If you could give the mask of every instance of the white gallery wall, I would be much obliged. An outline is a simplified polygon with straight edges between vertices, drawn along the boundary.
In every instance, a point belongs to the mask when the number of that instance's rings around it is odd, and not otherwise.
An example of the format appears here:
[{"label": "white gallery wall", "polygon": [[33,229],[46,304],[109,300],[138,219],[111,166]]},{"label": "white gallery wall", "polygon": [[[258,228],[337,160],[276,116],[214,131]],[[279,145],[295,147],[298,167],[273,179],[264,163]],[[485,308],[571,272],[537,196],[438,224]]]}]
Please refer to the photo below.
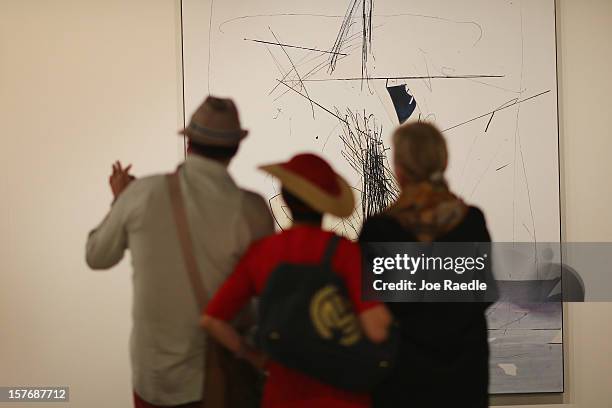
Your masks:
[{"label": "white gallery wall", "polygon": [[0,268],[2,279],[0,287],[0,385],[70,385],[70,407],[88,408],[129,407],[131,402],[128,357],[128,339],[130,323],[131,277],[128,258],[108,274],[89,271],[84,261],[84,246],[88,230],[101,220],[110,205],[112,197],[107,183],[112,161],[118,159],[133,162],[135,175],[141,175],[158,170],[172,170],[179,158],[176,130],[182,121],[177,30],[179,20],[175,1],[163,0],[0,0],[0,218]]},{"label": "white gallery wall", "polygon": [[[130,407],[131,402],[127,344],[130,324],[131,280],[128,258],[110,272],[90,272],[83,261],[86,232],[102,218],[112,199],[107,184],[111,161],[118,159],[133,163],[135,175],[173,169],[180,157],[181,145],[174,135],[182,120],[179,0],[72,0],[0,0],[0,232],[0,385],[70,385],[72,407]],[[612,189],[610,179],[612,172],[611,109],[612,82],[608,74],[612,61],[612,0],[557,0],[559,67],[563,233],[566,241],[612,241]],[[594,408],[612,407],[612,341],[612,304],[572,304],[566,307],[566,394],[562,396],[519,396],[496,398],[493,403]]]},{"label": "white gallery wall", "polygon": [[[557,22],[560,124],[562,226],[564,239],[568,242],[612,242],[612,217],[608,210],[612,204],[611,161],[612,142],[610,129],[612,108],[607,101],[612,90],[612,81],[607,77],[612,63],[612,48],[609,43],[612,36],[612,0],[557,0]],[[566,393],[563,405],[538,405],[542,407],[557,407],[602,408],[612,406],[612,388],[609,383],[612,376],[612,353],[610,348],[612,333],[612,303],[569,304],[566,308],[565,333]],[[550,397],[537,397],[500,399],[500,403],[515,403],[519,401],[526,406],[531,403],[554,400]]]}]

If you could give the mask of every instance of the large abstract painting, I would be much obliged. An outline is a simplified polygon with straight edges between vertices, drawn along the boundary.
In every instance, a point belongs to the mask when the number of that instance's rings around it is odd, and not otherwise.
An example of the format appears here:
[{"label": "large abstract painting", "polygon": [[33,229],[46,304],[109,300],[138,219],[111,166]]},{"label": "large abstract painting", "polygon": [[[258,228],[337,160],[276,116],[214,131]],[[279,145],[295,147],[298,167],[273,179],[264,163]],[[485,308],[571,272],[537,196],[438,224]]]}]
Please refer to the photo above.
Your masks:
[{"label": "large abstract painting", "polygon": [[[251,130],[231,170],[239,184],[263,194],[268,200],[279,229],[287,226],[291,219],[280,198],[277,184],[255,167],[263,163],[285,160],[297,152],[310,151],[325,156],[350,182],[360,205],[350,219],[327,219],[325,226],[353,239],[357,235],[364,218],[385,208],[398,194],[390,156],[390,133],[399,124],[412,121],[434,122],[444,133],[450,149],[448,179],[452,189],[468,202],[483,208],[494,241],[533,243],[534,253],[523,255],[527,264],[539,257],[538,244],[560,242],[555,15],[555,0],[441,0],[411,1],[389,0],[312,1],[182,0],[182,63],[184,78],[183,97],[187,118],[208,92],[236,99],[244,125]],[[492,393],[562,392],[563,388],[562,304],[518,304],[504,300],[489,309]]]}]

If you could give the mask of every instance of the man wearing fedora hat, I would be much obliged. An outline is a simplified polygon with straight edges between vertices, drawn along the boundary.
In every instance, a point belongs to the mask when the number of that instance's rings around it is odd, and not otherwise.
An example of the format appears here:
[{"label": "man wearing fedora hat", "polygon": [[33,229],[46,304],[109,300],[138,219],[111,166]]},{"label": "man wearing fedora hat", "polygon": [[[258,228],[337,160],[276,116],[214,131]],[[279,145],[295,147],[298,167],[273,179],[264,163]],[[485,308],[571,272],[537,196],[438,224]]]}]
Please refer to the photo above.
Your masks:
[{"label": "man wearing fedora hat", "polygon": [[[110,211],[100,225],[89,234],[86,251],[87,264],[94,269],[107,269],[118,263],[129,247],[132,259],[134,290],[130,347],[135,407],[174,406],[196,403],[203,397],[204,335],[198,324],[197,302],[193,294],[178,240],[166,175],[157,175],[135,180],[117,161],[110,179],[115,200]],[[209,96],[193,115],[188,127],[181,132],[189,141],[187,158],[177,172],[195,256],[203,285],[210,296],[221,285],[252,241],[273,232],[273,221],[263,197],[239,188],[228,173],[227,167],[248,132],[241,127],[237,109],[231,100]]]},{"label": "man wearing fedora hat", "polygon": [[[392,318],[385,306],[377,302],[361,301],[361,258],[359,246],[345,239],[338,240],[334,233],[321,229],[323,215],[327,213],[340,217],[349,217],[354,209],[354,199],[351,187],[321,158],[313,154],[298,154],[288,162],[264,166],[260,168],[279,179],[282,185],[282,197],[292,213],[293,223],[291,228],[258,241],[251,246],[234,271],[208,304],[202,322],[203,326],[221,343],[237,355],[245,355],[254,352],[228,322],[255,296],[261,295],[271,274],[282,264],[310,265],[320,263],[327,255],[329,245],[338,242],[336,249],[329,259],[334,270],[344,281],[353,307],[359,316],[358,320],[365,335],[373,342],[383,342]],[[293,407],[298,408],[323,407],[363,408],[371,406],[369,394],[342,390],[274,361],[266,362],[263,355],[258,364],[266,367],[269,373],[264,391],[262,407],[267,408]]]}]

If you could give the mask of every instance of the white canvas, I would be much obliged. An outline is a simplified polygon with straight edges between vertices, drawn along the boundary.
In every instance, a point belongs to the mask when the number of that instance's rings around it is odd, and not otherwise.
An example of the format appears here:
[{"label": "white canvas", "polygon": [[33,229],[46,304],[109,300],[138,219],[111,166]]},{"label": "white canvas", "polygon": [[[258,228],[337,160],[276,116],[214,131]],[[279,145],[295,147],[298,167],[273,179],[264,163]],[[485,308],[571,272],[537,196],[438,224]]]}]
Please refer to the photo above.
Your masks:
[{"label": "white canvas", "polygon": [[[278,185],[256,167],[262,164],[289,159],[295,153],[307,151],[325,156],[353,187],[360,203],[364,176],[391,176],[390,133],[400,122],[386,86],[406,86],[417,105],[408,121],[422,120],[435,123],[445,133],[451,157],[447,174],[452,189],[469,203],[483,208],[494,242],[558,242],[560,234],[555,19],[554,0],[455,0],[407,1],[392,0],[308,1],[184,0],[182,9],[185,106],[187,118],[208,93],[235,98],[245,127],[251,131],[230,169],[238,183],[267,197],[280,228],[290,222],[278,196]],[[563,391],[561,329],[561,306],[525,309],[515,305],[497,304],[490,311],[492,393]],[[360,168],[367,146],[346,145],[347,129],[377,145],[375,152],[387,168]],[[354,239],[364,216],[361,206],[348,221],[326,220],[326,226]],[[379,207],[393,198],[395,184],[390,178],[385,185],[389,194],[375,193]],[[359,117],[356,131],[351,115]]]}]

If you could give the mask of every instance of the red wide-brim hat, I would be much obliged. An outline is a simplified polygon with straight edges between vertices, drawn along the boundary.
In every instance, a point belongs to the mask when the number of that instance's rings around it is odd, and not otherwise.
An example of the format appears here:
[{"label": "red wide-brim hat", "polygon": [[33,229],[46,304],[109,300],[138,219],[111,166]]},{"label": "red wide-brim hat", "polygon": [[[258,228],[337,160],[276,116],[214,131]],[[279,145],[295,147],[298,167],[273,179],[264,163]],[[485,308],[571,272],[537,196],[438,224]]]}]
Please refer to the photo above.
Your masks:
[{"label": "red wide-brim hat", "polygon": [[283,187],[314,209],[322,213],[328,213],[341,218],[348,217],[353,213],[355,206],[355,201],[352,189],[343,177],[337,174],[325,160],[314,154],[298,154],[287,162],[260,166],[259,168],[279,179]]}]

